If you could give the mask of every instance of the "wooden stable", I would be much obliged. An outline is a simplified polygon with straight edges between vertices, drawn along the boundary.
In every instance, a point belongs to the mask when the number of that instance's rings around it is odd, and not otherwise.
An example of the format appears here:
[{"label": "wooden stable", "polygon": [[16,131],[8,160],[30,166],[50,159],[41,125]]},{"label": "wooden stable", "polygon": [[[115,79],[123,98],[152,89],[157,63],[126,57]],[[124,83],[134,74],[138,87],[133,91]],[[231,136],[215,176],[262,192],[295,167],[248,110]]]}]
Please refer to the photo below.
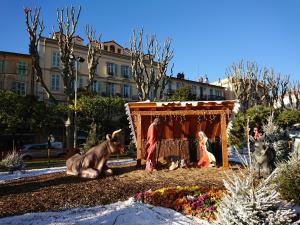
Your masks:
[{"label": "wooden stable", "polygon": [[[137,159],[139,164],[144,157],[144,147],[147,136],[147,129],[155,117],[160,117],[162,124],[160,128],[161,132],[161,137],[165,144],[158,153],[161,156],[181,154],[182,157],[188,160],[190,151],[188,142],[192,139],[198,139],[197,135],[200,130],[204,132],[212,143],[213,142],[220,138],[221,152],[215,154],[221,154],[222,167],[228,167],[227,138],[227,125],[235,105],[236,101],[190,101],[188,102],[132,102],[126,104],[126,112],[129,120],[133,138],[135,142],[137,150]],[[179,145],[186,146],[182,148],[178,147]],[[171,146],[167,152],[167,146]]]}]

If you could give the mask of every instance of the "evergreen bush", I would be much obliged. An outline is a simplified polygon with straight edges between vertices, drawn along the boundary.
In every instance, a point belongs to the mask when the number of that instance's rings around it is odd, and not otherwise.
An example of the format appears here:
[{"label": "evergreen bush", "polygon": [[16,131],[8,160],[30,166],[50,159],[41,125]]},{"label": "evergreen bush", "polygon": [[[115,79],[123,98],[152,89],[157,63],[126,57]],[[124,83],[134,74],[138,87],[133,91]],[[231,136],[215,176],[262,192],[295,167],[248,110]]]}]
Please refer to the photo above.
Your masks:
[{"label": "evergreen bush", "polygon": [[279,188],[279,192],[283,199],[288,200],[286,201],[291,201],[293,200],[296,204],[300,205],[300,160],[298,160],[296,155],[295,153],[291,155],[291,157],[287,162],[283,162],[278,165],[277,175],[275,181],[278,184]]},{"label": "evergreen bush", "polygon": [[247,225],[261,225],[259,224],[272,225],[279,224],[283,225],[298,224],[300,221],[296,221],[296,213],[291,209],[289,204],[284,204],[279,198],[279,194],[275,188],[275,184],[271,182],[276,174],[272,173],[267,179],[260,181],[254,179],[253,173],[249,170],[249,174],[240,176],[234,175],[232,179],[227,179],[224,183],[227,192],[220,203],[218,207],[217,220],[214,224],[225,225],[238,225],[242,224]]},{"label": "evergreen bush", "polygon": [[264,139],[266,144],[270,147],[275,150],[276,154],[276,162],[286,161],[288,158],[291,151],[291,149],[289,149],[288,140],[288,135],[286,131],[282,129],[277,125],[275,123],[273,114],[271,114],[268,118],[267,122],[263,126]]},{"label": "evergreen bush", "polygon": [[20,153],[15,150],[11,151],[13,152],[8,153],[4,159],[0,162],[0,165],[10,173],[12,173],[17,170],[23,170],[25,166],[23,161],[22,156]]}]

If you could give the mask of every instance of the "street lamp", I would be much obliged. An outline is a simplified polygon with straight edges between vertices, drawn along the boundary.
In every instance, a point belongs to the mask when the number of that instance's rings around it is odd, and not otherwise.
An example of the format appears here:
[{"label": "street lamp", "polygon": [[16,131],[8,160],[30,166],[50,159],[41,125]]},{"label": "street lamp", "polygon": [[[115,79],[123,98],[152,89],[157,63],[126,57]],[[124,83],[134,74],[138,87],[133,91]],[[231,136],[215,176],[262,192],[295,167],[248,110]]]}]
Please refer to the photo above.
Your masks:
[{"label": "street lamp", "polygon": [[75,57],[76,56],[72,56],[71,59],[75,60],[76,71],[75,76],[74,93],[75,91],[74,100],[74,143],[73,145],[75,150],[77,146],[77,125],[76,121],[77,117],[77,92],[78,84],[77,86],[78,78],[78,63],[82,63],[86,60],[85,59],[79,56]]}]

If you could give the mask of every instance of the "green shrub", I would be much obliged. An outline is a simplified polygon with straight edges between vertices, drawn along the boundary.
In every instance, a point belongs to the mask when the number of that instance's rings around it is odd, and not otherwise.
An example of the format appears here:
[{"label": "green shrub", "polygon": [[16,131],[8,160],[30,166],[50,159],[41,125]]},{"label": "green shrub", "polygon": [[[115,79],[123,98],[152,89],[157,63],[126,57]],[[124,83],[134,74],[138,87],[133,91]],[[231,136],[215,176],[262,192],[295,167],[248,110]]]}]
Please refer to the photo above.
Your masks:
[{"label": "green shrub", "polygon": [[235,145],[239,148],[241,145],[246,139],[246,133],[245,129],[246,127],[247,119],[249,116],[249,121],[250,133],[251,135],[254,127],[258,127],[261,133],[262,131],[262,125],[266,123],[268,118],[271,113],[271,108],[265,106],[259,105],[254,107],[253,107],[246,110],[246,112],[240,112],[238,113],[233,121],[232,128],[230,131],[229,140],[230,145]]},{"label": "green shrub", "polygon": [[183,86],[185,87],[182,87],[176,90],[173,94],[169,99],[169,101],[190,101],[197,100],[196,95],[197,94],[192,93],[191,89],[187,86]]},{"label": "green shrub", "polygon": [[299,122],[300,120],[300,110],[286,110],[288,111],[284,111],[278,115],[277,122],[281,127],[288,127],[294,124]]},{"label": "green shrub", "polygon": [[22,157],[20,153],[14,150],[12,152],[8,153],[4,159],[0,162],[0,165],[10,173],[12,173],[17,170],[23,170],[25,166],[24,167],[24,163]]},{"label": "green shrub", "polygon": [[279,187],[279,192],[283,199],[289,201],[293,200],[295,204],[300,204],[300,160],[297,160],[297,158],[294,154],[288,162],[282,163],[278,166],[278,174],[275,180]]}]

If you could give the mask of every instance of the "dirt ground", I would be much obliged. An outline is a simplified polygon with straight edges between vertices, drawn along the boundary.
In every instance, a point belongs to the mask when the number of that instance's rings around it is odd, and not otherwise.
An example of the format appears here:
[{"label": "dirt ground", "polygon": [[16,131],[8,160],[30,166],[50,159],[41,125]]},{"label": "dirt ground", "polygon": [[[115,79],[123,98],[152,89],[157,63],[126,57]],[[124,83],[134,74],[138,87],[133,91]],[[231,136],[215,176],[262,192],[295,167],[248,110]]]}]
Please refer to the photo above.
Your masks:
[{"label": "dirt ground", "polygon": [[183,186],[200,185],[208,187],[223,188],[223,180],[226,176],[224,172],[229,175],[238,170],[236,166],[231,169],[225,170],[221,168],[209,168],[205,169],[193,168],[178,169],[174,171],[170,171],[166,168],[159,169],[158,171],[152,173],[148,173],[141,169],[137,170],[134,165],[123,165],[125,166],[113,168],[115,176],[103,177],[94,180],[90,179],[85,179],[67,175],[64,173],[60,173],[37,176],[9,182],[10,183],[0,184],[0,217],[15,215],[31,212],[54,211],[77,207],[84,207],[107,204],[116,202],[120,200],[126,200],[137,192],[144,191],[151,189],[154,190],[163,187],[170,187]]}]

